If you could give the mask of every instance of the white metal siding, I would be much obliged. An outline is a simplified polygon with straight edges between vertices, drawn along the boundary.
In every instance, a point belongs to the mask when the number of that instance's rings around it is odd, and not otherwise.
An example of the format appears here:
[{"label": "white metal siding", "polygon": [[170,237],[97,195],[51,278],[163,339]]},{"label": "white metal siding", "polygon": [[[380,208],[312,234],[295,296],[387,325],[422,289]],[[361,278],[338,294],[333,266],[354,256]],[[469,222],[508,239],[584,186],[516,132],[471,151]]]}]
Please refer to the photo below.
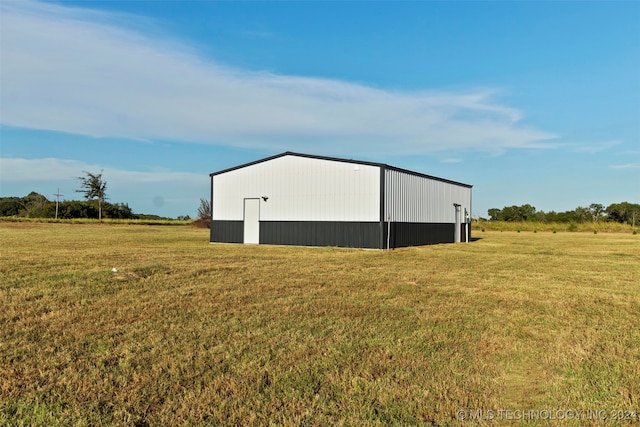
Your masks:
[{"label": "white metal siding", "polygon": [[[466,187],[425,177],[410,174],[395,170],[385,170],[385,220],[390,217],[392,222],[448,223],[455,223],[455,212],[454,203],[460,204],[463,216],[465,208],[471,216],[471,188]],[[461,216],[461,222],[466,221]]]},{"label": "white metal siding", "polygon": [[[243,220],[243,199],[248,198],[260,198],[260,221],[379,221],[380,211],[380,167],[321,159],[287,155],[226,172],[213,176],[213,194],[212,207],[214,220]],[[266,202],[261,197],[268,197]]]}]

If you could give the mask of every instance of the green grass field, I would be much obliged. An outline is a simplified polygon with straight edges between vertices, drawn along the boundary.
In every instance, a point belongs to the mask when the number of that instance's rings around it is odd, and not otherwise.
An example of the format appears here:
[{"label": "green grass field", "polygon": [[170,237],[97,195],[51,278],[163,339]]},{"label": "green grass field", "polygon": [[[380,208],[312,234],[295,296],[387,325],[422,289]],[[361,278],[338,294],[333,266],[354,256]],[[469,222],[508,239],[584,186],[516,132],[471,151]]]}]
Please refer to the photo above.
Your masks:
[{"label": "green grass field", "polygon": [[629,233],[473,232],[480,239],[472,243],[382,251],[208,244],[208,229],[134,225],[0,222],[0,425],[395,425],[476,425],[478,421],[461,420],[462,411],[483,411],[486,426],[498,423],[537,424],[527,413],[498,411],[587,410],[581,419],[564,419],[563,425],[602,424],[592,414],[629,419],[607,423],[614,426],[640,420],[640,365],[640,236]]}]

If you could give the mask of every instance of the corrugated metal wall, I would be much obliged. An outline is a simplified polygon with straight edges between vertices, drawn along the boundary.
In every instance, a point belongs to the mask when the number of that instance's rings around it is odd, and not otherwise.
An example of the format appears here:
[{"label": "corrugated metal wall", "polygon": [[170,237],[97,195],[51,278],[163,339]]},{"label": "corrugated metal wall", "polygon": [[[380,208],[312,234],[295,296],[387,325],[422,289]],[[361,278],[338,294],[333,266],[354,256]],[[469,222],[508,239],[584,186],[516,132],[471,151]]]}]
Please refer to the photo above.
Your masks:
[{"label": "corrugated metal wall", "polygon": [[388,243],[390,248],[394,248],[412,246],[416,246],[454,242],[454,230],[455,224],[447,223],[419,223],[397,222],[392,222],[390,227],[385,229],[385,248],[387,240],[387,231],[390,232]]},{"label": "corrugated metal wall", "polygon": [[[455,223],[455,210],[453,203],[461,204],[461,213],[466,209],[471,216],[471,188],[422,176],[415,175],[392,169],[385,169],[385,221],[390,217],[391,222],[422,223]],[[463,223],[465,218],[460,218]]]},{"label": "corrugated metal wall", "polygon": [[367,165],[287,155],[219,174],[213,176],[212,207],[214,220],[243,220],[243,199],[248,198],[260,198],[260,221],[347,221],[366,222],[379,221],[380,211],[380,167]]},{"label": "corrugated metal wall", "polygon": [[260,243],[270,244],[306,246],[328,246],[370,248],[381,248],[380,231],[380,224],[376,222],[325,222],[307,221],[289,222],[266,221],[261,223],[260,232]]},{"label": "corrugated metal wall", "polygon": [[212,221],[210,229],[210,242],[236,243],[243,243],[244,237],[244,221]]}]

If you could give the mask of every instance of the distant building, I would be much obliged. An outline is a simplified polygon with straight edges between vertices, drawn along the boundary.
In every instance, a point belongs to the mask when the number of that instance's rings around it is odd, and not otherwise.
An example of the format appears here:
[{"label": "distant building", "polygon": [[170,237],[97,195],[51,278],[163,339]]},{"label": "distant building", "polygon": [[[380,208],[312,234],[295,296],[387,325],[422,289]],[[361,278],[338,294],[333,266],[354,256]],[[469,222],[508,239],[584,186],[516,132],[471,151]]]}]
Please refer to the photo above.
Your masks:
[{"label": "distant building", "polygon": [[471,185],[398,168],[384,164],[286,152],[281,154],[210,174],[211,184],[212,218],[210,236],[210,242],[308,246],[335,246],[379,249],[466,241],[470,240],[470,229],[467,221],[471,214]]}]

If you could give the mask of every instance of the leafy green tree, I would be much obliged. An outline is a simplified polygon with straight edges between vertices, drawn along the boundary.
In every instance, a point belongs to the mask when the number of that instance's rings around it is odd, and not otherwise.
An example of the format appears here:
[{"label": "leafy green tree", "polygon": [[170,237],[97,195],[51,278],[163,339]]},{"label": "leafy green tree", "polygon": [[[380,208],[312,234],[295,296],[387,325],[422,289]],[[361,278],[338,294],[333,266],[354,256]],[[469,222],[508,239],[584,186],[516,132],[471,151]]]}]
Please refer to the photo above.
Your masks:
[{"label": "leafy green tree", "polygon": [[129,204],[117,203],[113,204],[105,202],[104,207],[105,214],[110,218],[119,219],[132,219],[136,218],[136,216],[128,205]]},{"label": "leafy green tree", "polygon": [[536,219],[536,208],[530,204],[521,205],[518,209],[519,214],[522,221],[535,221]]},{"label": "leafy green tree", "polygon": [[615,203],[608,206],[606,210],[609,220],[622,223],[626,223],[630,224],[635,227],[635,225],[640,218],[640,204],[634,204],[626,202],[620,203]]},{"label": "leafy green tree", "polygon": [[80,189],[75,191],[82,193],[87,200],[97,200],[98,204],[98,216],[99,220],[102,220],[102,203],[107,199],[106,194],[107,183],[102,177],[103,172],[96,174],[84,171],[86,176],[77,178],[80,182]]},{"label": "leafy green tree", "polygon": [[591,212],[589,208],[581,207],[577,207],[573,212],[573,221],[574,221],[578,223],[584,223],[588,221],[591,217],[592,216]]},{"label": "leafy green tree", "polygon": [[23,207],[22,199],[18,197],[4,197],[0,199],[0,217],[11,216],[19,216]]},{"label": "leafy green tree", "polygon": [[543,217],[545,222],[548,223],[569,222],[567,218],[566,217],[566,213],[553,211],[548,211],[550,212],[545,213]]},{"label": "leafy green tree", "polygon": [[35,192],[31,192],[26,196],[22,200],[22,204],[23,208],[24,216],[34,218],[41,218],[46,216],[45,213],[48,201],[46,197],[40,194]]},{"label": "leafy green tree", "polygon": [[492,208],[488,210],[488,214],[490,218],[490,220],[495,221],[499,221],[503,220],[502,214],[502,210],[497,208]]},{"label": "leafy green tree", "polygon": [[517,206],[511,206],[509,207],[504,207],[502,210],[502,217],[504,221],[519,221],[520,219],[517,209]]},{"label": "leafy green tree", "polygon": [[528,204],[517,206],[504,207],[502,210],[494,208],[487,210],[491,220],[504,221],[534,221],[537,217],[537,212],[535,207]]},{"label": "leafy green tree", "polygon": [[601,220],[605,210],[604,206],[601,204],[596,203],[592,203],[589,207],[589,211],[591,215],[592,219],[592,222],[598,222]]},{"label": "leafy green tree", "polygon": [[84,218],[94,218],[98,216],[98,212],[97,212],[95,207],[92,203],[84,201],[70,200],[72,201],[64,201],[60,202],[59,209],[59,218],[65,219]]}]

